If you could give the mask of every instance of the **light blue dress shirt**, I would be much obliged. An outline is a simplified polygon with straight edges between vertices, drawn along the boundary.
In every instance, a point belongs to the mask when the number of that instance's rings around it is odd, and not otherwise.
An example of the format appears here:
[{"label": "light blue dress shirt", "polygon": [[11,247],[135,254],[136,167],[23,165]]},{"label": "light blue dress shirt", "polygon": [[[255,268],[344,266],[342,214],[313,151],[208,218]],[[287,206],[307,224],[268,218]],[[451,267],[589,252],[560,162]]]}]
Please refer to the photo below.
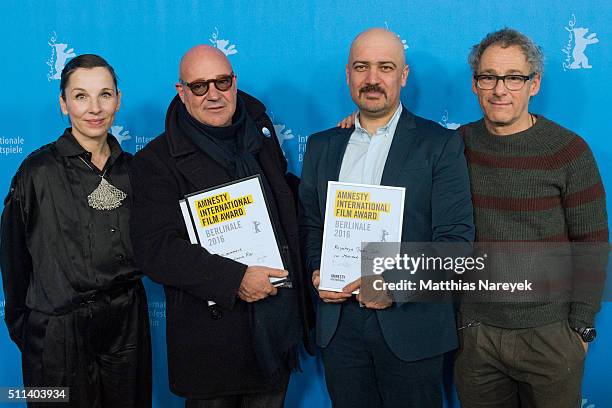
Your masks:
[{"label": "light blue dress shirt", "polygon": [[380,185],[386,161],[394,135],[402,110],[402,104],[400,103],[394,114],[386,125],[377,129],[375,134],[371,135],[360,125],[359,118],[359,114],[356,115],[355,122],[355,129],[351,135],[345,152],[343,158],[339,176],[339,181],[344,182],[375,185]]}]

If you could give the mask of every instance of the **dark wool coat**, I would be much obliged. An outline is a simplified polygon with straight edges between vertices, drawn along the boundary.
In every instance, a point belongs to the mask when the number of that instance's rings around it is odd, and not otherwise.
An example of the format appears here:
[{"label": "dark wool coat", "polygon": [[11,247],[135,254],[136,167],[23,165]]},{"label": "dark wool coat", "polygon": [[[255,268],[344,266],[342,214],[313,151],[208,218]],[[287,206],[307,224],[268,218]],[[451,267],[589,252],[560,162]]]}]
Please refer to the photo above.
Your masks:
[{"label": "dark wool coat", "polygon": [[[173,131],[167,124],[164,132],[136,154],[133,163],[134,208],[132,214],[131,231],[136,261],[151,279],[164,285],[166,300],[166,334],[170,387],[173,392],[184,397],[203,399],[226,395],[251,393],[271,390],[275,387],[265,381],[260,373],[253,350],[246,304],[236,295],[247,266],[217,255],[213,255],[189,241],[178,203],[184,195],[233,181],[229,173],[184,135]],[[312,305],[306,299],[305,280],[299,251],[295,196],[286,179],[287,165],[264,105],[256,99],[239,91],[247,110],[259,130],[266,127],[273,137],[265,137],[257,159],[271,187],[287,242],[294,279],[294,289],[278,289],[299,291],[299,309],[306,343],[308,329],[312,320]],[[214,300],[218,305],[211,307],[207,306],[207,300]]]}]

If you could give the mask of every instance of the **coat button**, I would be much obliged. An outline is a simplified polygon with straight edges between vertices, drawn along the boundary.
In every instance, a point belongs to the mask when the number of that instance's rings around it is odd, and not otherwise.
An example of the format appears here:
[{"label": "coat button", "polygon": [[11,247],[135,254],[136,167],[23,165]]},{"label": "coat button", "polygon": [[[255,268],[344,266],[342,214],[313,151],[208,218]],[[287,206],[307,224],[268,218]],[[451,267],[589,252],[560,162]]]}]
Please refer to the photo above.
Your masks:
[{"label": "coat button", "polygon": [[215,306],[211,306],[210,309],[211,318],[214,320],[218,320],[222,318],[222,312],[219,308]]}]

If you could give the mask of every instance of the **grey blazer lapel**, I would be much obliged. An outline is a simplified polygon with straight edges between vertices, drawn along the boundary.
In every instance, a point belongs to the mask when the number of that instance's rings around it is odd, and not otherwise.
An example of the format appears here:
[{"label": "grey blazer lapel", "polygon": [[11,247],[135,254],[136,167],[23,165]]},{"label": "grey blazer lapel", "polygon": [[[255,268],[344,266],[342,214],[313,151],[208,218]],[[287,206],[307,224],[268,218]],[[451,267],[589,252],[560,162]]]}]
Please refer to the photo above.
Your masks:
[{"label": "grey blazer lapel", "polygon": [[407,161],[411,148],[413,148],[414,140],[413,134],[416,130],[415,116],[404,107],[394,134],[392,143],[387,157],[381,181],[381,185],[396,185],[404,165]]}]

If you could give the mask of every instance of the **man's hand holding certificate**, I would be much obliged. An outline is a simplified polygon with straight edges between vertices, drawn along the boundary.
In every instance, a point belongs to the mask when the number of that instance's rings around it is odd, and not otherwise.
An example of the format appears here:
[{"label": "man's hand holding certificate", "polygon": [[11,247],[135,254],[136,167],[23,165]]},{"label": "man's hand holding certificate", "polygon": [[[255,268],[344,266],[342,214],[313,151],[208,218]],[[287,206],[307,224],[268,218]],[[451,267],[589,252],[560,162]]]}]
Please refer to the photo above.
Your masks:
[{"label": "man's hand holding certificate", "polygon": [[314,270],[312,277],[312,281],[313,285],[318,291],[319,295],[323,302],[330,303],[340,303],[344,301],[352,296],[352,292],[348,292],[340,291],[341,292],[325,290],[320,288],[320,270]]},{"label": "man's hand holding certificate", "polygon": [[358,294],[358,299],[368,307],[378,309],[388,307],[391,303],[390,297],[383,291],[376,292],[372,289],[374,280],[383,278],[380,276],[362,276],[361,272],[362,258],[376,256],[361,245],[367,242],[401,242],[401,237],[405,189],[404,188],[333,182],[329,182],[326,207],[321,262],[321,270],[313,272],[313,283],[319,291],[319,295],[324,302],[335,303],[342,302],[353,294]]},{"label": "man's hand holding certificate", "polygon": [[341,292],[323,290],[319,289],[320,281],[320,270],[314,270],[312,277],[312,282],[314,287],[318,290],[319,296],[323,302],[330,303],[341,303],[350,298],[355,291],[361,291],[356,295],[356,299],[365,307],[373,309],[384,309],[392,305],[392,300],[390,295],[385,291],[377,291],[374,287],[374,282],[376,279],[383,280],[380,276],[359,278],[343,288]]},{"label": "man's hand holding certificate", "polygon": [[180,202],[181,209],[190,240],[195,244],[199,244],[211,253],[232,259],[248,266],[237,295],[244,301],[253,302],[275,294],[278,286],[291,284],[287,281],[288,273],[285,269],[259,178],[255,176],[232,183],[189,195]]},{"label": "man's hand holding certificate", "polygon": [[242,281],[237,295],[243,300],[247,302],[254,302],[265,298],[268,296],[274,296],[277,292],[277,287],[271,283],[272,281],[288,277],[288,271],[281,269],[270,268],[262,266],[249,266],[246,271]]}]

